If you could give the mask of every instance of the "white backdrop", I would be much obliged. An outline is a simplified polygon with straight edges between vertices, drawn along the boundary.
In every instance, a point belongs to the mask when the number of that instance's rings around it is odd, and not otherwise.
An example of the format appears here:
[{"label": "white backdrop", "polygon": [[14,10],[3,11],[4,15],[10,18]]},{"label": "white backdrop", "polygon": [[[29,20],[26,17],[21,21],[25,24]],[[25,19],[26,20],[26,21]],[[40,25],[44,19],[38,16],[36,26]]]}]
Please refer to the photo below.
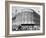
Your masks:
[{"label": "white backdrop", "polygon": [[[0,0],[0,38],[5,38],[4,36],[5,36],[5,0]],[[45,28],[45,35],[40,35],[40,36],[26,36],[26,37],[16,37],[16,38],[46,38],[46,28]],[[43,2],[46,3],[46,0],[16,0],[16,1],[28,1],[28,2]],[[46,7],[45,7],[45,10],[46,10]],[[46,16],[46,13],[45,13],[45,16]],[[46,4],[45,5],[46,6]],[[46,23],[45,24],[46,25]],[[45,19],[46,19],[46,18]],[[46,21],[46,20],[45,21]],[[46,26],[45,27],[46,27]]]}]

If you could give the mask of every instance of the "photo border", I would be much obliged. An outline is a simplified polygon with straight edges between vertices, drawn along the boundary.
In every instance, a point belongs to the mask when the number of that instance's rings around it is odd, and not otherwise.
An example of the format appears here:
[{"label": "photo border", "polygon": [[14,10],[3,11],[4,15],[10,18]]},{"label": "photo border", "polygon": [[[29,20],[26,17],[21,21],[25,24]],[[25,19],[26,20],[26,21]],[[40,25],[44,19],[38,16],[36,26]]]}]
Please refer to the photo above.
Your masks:
[{"label": "photo border", "polygon": [[[14,1],[5,1],[5,37],[13,37],[24,36],[30,36],[41,35],[45,35],[45,3],[40,3],[30,2],[26,2]],[[43,33],[34,33],[22,34],[9,34],[9,4],[12,4],[10,3],[17,4],[15,3],[25,4],[36,5],[42,5],[43,7]]]}]

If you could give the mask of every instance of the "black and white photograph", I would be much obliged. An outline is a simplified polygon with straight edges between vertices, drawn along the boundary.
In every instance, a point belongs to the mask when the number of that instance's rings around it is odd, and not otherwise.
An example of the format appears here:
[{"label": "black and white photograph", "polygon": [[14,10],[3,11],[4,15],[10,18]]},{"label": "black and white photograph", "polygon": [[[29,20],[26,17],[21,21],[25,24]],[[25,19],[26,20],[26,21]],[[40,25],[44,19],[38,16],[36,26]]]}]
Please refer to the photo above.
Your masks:
[{"label": "black and white photograph", "polygon": [[11,31],[14,32],[21,32],[19,31],[24,32],[22,31],[27,32],[28,31],[32,32],[36,31],[34,32],[40,32],[41,31],[42,33],[42,26],[43,26],[41,22],[43,21],[41,21],[42,19],[42,6],[38,5],[25,5],[19,4],[21,5],[17,4],[12,4],[10,5],[10,9],[11,15],[10,13],[11,17],[10,19],[11,19],[10,23],[11,21],[11,25],[10,28],[11,26]]},{"label": "black and white photograph", "polygon": [[[39,4],[39,3],[36,4],[36,3],[35,4],[34,3],[28,4],[28,3],[23,3],[21,4],[21,3],[11,3],[9,4],[9,26],[8,27],[9,27],[9,34],[31,34],[32,35],[32,34],[40,34],[40,33],[43,33],[43,5],[41,3]],[[40,5],[41,4],[41,5]]]},{"label": "black and white photograph", "polygon": [[13,6],[12,9],[12,31],[26,31],[31,30],[29,31],[34,30],[40,30],[40,8],[38,7],[23,7],[17,6]]},{"label": "black and white photograph", "polygon": [[36,2],[38,3],[35,2],[26,2],[12,1],[6,1],[5,6],[6,6],[5,9],[5,13],[6,11],[5,15],[6,19],[5,17],[5,34],[6,32],[5,36],[7,37],[11,36],[9,37],[13,37],[26,36],[32,36],[41,35],[45,35],[45,4],[43,3],[38,2],[40,3]]}]

